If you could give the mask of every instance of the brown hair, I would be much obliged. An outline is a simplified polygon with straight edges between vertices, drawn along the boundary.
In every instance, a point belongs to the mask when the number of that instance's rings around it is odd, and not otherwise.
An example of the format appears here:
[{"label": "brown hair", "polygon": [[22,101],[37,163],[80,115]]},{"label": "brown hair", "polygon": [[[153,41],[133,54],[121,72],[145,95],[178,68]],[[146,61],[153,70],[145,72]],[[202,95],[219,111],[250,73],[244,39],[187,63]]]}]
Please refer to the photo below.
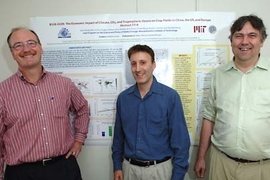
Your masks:
[{"label": "brown hair", "polygon": [[36,32],[30,29],[23,27],[15,27],[17,28],[12,28],[10,33],[7,38],[7,42],[10,48],[11,48],[10,41],[11,35],[16,31],[23,29],[28,30],[33,33],[36,37],[39,44],[40,44],[40,40]]},{"label": "brown hair", "polygon": [[142,45],[138,44],[133,46],[128,50],[128,57],[130,60],[131,55],[138,52],[144,52],[148,53],[151,57],[153,63],[155,61],[155,57],[154,52],[152,48],[146,45]]},{"label": "brown hair", "polygon": [[230,29],[230,33],[231,33],[229,37],[230,41],[232,41],[232,37],[235,32],[241,30],[245,24],[245,23],[250,22],[253,28],[259,31],[261,36],[261,40],[264,41],[267,37],[266,29],[262,19],[255,15],[250,14],[252,15],[242,16],[240,17],[236,20],[234,22]]}]

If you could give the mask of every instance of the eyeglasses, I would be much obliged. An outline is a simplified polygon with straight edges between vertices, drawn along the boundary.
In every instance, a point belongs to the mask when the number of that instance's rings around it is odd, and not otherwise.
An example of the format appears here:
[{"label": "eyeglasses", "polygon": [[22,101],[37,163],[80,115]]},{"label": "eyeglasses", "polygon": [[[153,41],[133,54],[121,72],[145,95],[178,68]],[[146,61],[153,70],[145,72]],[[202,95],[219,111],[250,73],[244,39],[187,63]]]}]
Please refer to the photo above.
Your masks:
[{"label": "eyeglasses", "polygon": [[12,48],[16,50],[16,51],[21,50],[25,47],[23,46],[32,47],[30,48],[36,47],[36,46],[38,42],[37,42],[34,40],[29,40],[25,42],[18,42],[14,44],[14,45],[9,48]]}]

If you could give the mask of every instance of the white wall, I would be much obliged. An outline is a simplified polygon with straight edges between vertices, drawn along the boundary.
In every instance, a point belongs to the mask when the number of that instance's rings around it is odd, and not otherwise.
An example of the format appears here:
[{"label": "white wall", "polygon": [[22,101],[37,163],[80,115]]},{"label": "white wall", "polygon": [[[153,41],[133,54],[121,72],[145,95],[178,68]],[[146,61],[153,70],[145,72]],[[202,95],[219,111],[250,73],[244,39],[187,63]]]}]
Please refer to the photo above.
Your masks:
[{"label": "white wall", "polygon": [[[17,65],[11,56],[6,42],[6,38],[12,28],[18,26],[29,26],[29,18],[37,16],[66,16],[79,15],[125,13],[164,13],[190,11],[204,11],[227,12],[235,12],[237,17],[238,16],[254,13],[263,19],[267,28],[270,29],[270,17],[268,14],[270,5],[270,1],[264,0],[188,0],[132,0],[49,0],[28,0],[24,1],[18,0],[0,0],[0,30],[1,34],[0,39],[0,82],[8,77],[17,70]],[[113,179],[112,172],[111,152],[109,146],[84,146],[81,154],[78,159],[84,180],[109,180]],[[193,167],[196,156],[197,147],[192,146],[190,152],[190,169],[186,176],[185,180],[196,180],[193,170]],[[270,47],[269,40],[266,41],[262,50],[262,55],[270,56]],[[268,34],[270,34],[270,30],[268,30]]]}]

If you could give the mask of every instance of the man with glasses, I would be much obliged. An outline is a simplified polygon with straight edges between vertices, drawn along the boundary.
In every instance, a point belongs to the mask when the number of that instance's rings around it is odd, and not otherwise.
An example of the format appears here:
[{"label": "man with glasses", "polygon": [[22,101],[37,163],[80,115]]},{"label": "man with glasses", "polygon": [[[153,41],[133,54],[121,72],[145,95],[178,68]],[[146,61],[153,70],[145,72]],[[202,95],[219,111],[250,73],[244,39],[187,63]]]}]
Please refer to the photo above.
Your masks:
[{"label": "man with glasses", "polygon": [[[39,38],[35,32],[26,28],[13,28],[7,39],[13,58],[18,63],[18,71],[12,76],[0,83],[0,180],[28,180],[32,179],[41,180],[81,180],[81,173],[76,158],[82,150],[82,146],[88,132],[89,118],[89,112],[88,103],[80,91],[69,78],[63,77],[46,71],[41,64],[41,59],[43,51]],[[70,113],[75,114],[74,121],[74,132],[70,121]],[[5,160],[6,166],[5,173],[3,173],[3,166]]]}]

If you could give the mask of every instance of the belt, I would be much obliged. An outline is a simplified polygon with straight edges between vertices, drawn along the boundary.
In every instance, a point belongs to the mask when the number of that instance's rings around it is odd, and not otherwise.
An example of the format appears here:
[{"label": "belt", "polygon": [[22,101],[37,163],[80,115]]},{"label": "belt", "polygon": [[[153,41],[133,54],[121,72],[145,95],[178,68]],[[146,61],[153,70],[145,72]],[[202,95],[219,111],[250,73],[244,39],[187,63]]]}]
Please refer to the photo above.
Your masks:
[{"label": "belt", "polygon": [[237,162],[242,163],[260,163],[258,162],[269,160],[270,158],[268,158],[260,160],[250,160],[239,158],[235,158],[230,156],[223,152],[223,154],[224,154],[229,158]]},{"label": "belt", "polygon": [[39,161],[26,163],[24,164],[33,164],[45,166],[52,163],[57,161],[65,157],[67,155],[59,155],[61,156],[46,158],[44,159]]},{"label": "belt", "polygon": [[160,160],[147,161],[143,160],[133,159],[125,157],[126,160],[130,162],[130,164],[132,164],[138,166],[144,167],[148,167],[152,165],[158,164],[166,161],[170,159],[172,157],[168,156]]}]

